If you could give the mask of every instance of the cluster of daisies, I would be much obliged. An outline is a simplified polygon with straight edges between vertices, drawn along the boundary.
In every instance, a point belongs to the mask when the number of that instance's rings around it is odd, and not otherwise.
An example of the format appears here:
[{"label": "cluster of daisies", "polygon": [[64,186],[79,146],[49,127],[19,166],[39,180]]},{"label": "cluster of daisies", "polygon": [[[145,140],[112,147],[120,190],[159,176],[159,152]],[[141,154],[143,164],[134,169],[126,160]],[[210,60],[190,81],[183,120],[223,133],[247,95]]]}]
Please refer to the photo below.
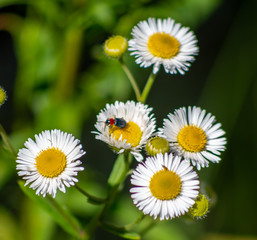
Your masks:
[{"label": "cluster of daisies", "polygon": [[[180,216],[188,212],[196,202],[200,203],[203,198],[199,193],[200,184],[197,171],[208,166],[210,162],[216,163],[221,160],[220,155],[225,149],[226,139],[220,123],[216,123],[215,117],[198,107],[180,108],[169,114],[163,122],[163,127],[156,130],[156,121],[152,112],[153,109],[140,102],[128,101],[124,103],[117,101],[113,104],[107,104],[105,108],[101,110],[97,117],[95,137],[109,145],[118,155],[128,151],[139,162],[131,176],[131,182],[133,186],[130,190],[134,204],[145,214],[164,220]],[[58,189],[65,193],[65,187],[69,187],[77,182],[76,174],[83,169],[80,159],[85,153],[80,142],[71,135],[55,129],[50,131],[44,131],[40,134],[35,136],[35,141],[28,139],[25,143],[25,148],[20,149],[17,158],[17,165],[18,175],[22,177],[30,187],[36,190],[36,194],[44,196],[48,193],[55,197]],[[136,58],[136,62],[143,67],[153,66],[153,73],[158,72],[161,64],[167,73],[173,74],[178,72],[184,75],[198,51],[197,41],[193,32],[168,18],[164,20],[149,18],[148,21],[142,21],[132,29],[133,39],[128,42],[129,49]],[[111,56],[118,57],[128,48],[122,37],[108,40],[105,46],[105,51]]]},{"label": "cluster of daisies", "polygon": [[[128,151],[132,154],[139,163],[131,177],[131,183],[133,186],[130,191],[134,204],[143,212],[161,220],[174,218],[184,214],[194,205],[196,199],[199,195],[200,182],[196,171],[208,166],[210,161],[216,163],[221,160],[220,156],[221,152],[225,150],[226,139],[220,123],[216,123],[215,117],[211,114],[197,107],[180,108],[169,114],[167,119],[163,120],[163,127],[156,132],[156,122],[152,113],[152,109],[146,105],[132,101],[128,101],[125,103],[116,101],[114,104],[107,104],[97,117],[96,128],[96,138],[105,142],[118,154]],[[145,162],[143,155],[145,153],[147,156]],[[142,149],[147,150],[142,153]],[[119,125],[121,122],[126,124]]]}]

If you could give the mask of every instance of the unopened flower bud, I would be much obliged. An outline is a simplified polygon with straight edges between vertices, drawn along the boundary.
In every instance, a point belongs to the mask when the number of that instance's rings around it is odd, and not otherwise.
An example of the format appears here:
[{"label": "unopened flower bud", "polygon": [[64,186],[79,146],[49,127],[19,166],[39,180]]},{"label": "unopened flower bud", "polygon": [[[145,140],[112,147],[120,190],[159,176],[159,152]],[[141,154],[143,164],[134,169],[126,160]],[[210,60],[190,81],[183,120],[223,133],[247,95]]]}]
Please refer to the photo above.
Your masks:
[{"label": "unopened flower bud", "polygon": [[0,107],[4,104],[7,99],[7,95],[4,89],[0,86]]},{"label": "unopened flower bud", "polygon": [[167,152],[168,153],[170,149],[169,142],[165,139],[161,137],[157,136],[151,138],[147,141],[145,149],[148,155],[153,156],[154,156],[158,153],[162,153],[163,154]]},{"label": "unopened flower bud", "polygon": [[204,218],[206,216],[209,209],[209,201],[205,195],[201,194],[199,194],[195,201],[195,204],[190,208],[188,213],[194,218],[199,219]]},{"label": "unopened flower bud", "polygon": [[111,37],[105,41],[104,47],[104,51],[109,57],[118,58],[122,56],[126,51],[128,46],[127,40],[124,37],[120,36],[113,36],[115,37]]}]

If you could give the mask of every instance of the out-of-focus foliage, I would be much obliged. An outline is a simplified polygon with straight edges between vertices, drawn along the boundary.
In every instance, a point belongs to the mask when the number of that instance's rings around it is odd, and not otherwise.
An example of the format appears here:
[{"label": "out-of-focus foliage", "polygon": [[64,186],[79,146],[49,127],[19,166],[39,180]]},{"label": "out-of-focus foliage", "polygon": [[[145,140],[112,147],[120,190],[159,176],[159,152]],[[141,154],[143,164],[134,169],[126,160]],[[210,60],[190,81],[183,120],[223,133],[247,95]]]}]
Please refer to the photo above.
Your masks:
[{"label": "out-of-focus foliage", "polygon": [[[11,70],[16,72],[14,84],[5,89],[10,89],[12,98],[0,110],[0,121],[8,125],[10,138],[16,151],[23,146],[25,140],[46,129],[58,128],[71,133],[81,139],[88,153],[85,157],[85,171],[79,175],[79,185],[98,196],[104,195],[106,191],[105,183],[115,156],[102,144],[95,141],[91,133],[96,115],[105,104],[117,100],[134,99],[130,85],[116,60],[110,59],[104,55],[102,45],[106,38],[114,34],[120,34],[130,39],[131,28],[139,21],[152,17],[170,17],[195,30],[203,26],[225,1],[217,0],[163,0],[159,1],[143,0],[26,0],[0,0],[0,31],[6,31],[11,34],[17,65]],[[215,47],[219,54],[213,55],[217,59],[212,59],[213,66],[207,65],[209,54],[204,52],[213,48],[200,40],[200,62],[195,64],[182,80],[161,74],[149,97],[149,101],[156,109],[155,114],[163,112],[161,117],[172,111],[177,103],[193,105],[197,102],[203,107],[217,116],[218,121],[223,123],[228,139],[228,151],[223,157],[222,163],[211,169],[203,169],[199,175],[211,182],[217,192],[218,204],[205,219],[198,222],[177,220],[153,224],[151,229],[144,229],[152,220],[147,216],[136,230],[146,232],[143,238],[147,240],[162,239],[190,240],[195,239],[236,239],[235,235],[240,234],[244,236],[239,239],[249,239],[244,235],[257,235],[255,227],[256,209],[255,205],[256,193],[256,184],[255,173],[257,168],[256,157],[256,114],[257,108],[256,61],[257,49],[255,45],[257,41],[256,22],[256,1],[247,0],[238,11],[219,48]],[[0,148],[0,240],[73,239],[61,227],[64,222],[57,226],[52,217],[55,213],[47,213],[35,201],[31,201],[18,187],[15,160],[7,149]],[[74,216],[85,226],[89,219],[95,216],[101,208],[86,202],[84,196],[71,187],[66,194],[58,193],[57,200],[65,204]],[[138,217],[139,212],[133,204],[128,191],[123,193],[116,204],[111,208],[112,220],[124,224],[131,222]],[[140,69],[134,62],[134,58],[127,53],[125,59],[137,78],[141,87],[145,81],[148,70]],[[96,233],[95,239],[117,239],[105,232],[101,231]],[[13,114],[7,121],[1,112],[7,109]],[[202,82],[197,81],[203,71],[209,77]],[[0,85],[9,84],[0,77]],[[209,67],[209,72],[204,71],[205,66]],[[189,88],[192,81],[196,87]],[[209,47],[201,49],[201,44]],[[211,39],[207,36],[201,39]]]}]

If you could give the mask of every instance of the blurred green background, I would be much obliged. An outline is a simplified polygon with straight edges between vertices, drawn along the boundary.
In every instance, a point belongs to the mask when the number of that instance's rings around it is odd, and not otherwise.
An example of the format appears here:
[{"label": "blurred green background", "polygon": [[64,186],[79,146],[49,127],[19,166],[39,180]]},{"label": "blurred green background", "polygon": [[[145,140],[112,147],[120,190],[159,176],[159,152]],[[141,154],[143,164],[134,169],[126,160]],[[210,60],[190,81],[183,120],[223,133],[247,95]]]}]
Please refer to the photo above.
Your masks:
[{"label": "blurred green background", "polygon": [[[257,169],[256,153],[257,115],[257,29],[256,0],[128,0],[0,0],[0,85],[8,92],[8,101],[0,108],[0,121],[10,137],[16,151],[23,146],[28,137],[47,129],[57,128],[71,133],[81,140],[87,154],[82,158],[86,170],[78,175],[80,185],[91,193],[101,196],[106,190],[105,184],[116,157],[105,144],[94,139],[93,131],[96,116],[106,103],[111,103],[117,100],[124,101],[135,98],[129,83],[117,61],[110,59],[103,54],[103,44],[106,38],[115,34],[120,34],[130,39],[131,28],[140,21],[149,17],[172,18],[186,26],[190,26],[195,32],[199,41],[200,52],[189,71],[184,75],[168,75],[161,69],[147,102],[154,110],[157,121],[157,127],[161,127],[163,118],[169,113],[182,106],[195,105],[200,106],[215,115],[218,121],[222,123],[228,140],[227,149],[223,154],[221,164],[210,164],[209,168],[200,170],[200,180],[210,185],[217,195],[217,203],[204,220],[191,221],[181,218],[170,221],[159,222],[145,234],[142,239],[149,240],[161,239],[186,240],[196,239],[245,240],[257,239],[256,175]],[[15,160],[9,152],[0,147],[0,240],[24,240],[73,239],[40,207],[21,192],[17,183],[18,177],[15,168]],[[58,192],[57,200],[62,203],[85,225],[99,209],[87,203],[85,198],[73,188],[69,188],[66,194]],[[128,192],[130,185],[128,180],[125,189],[119,196],[119,201],[111,207],[111,220],[123,224],[133,221],[139,213],[133,204]],[[127,53],[125,59],[142,89],[151,69],[141,69]],[[120,239],[100,229],[96,233],[94,239]],[[150,221],[147,217],[144,222]]]}]

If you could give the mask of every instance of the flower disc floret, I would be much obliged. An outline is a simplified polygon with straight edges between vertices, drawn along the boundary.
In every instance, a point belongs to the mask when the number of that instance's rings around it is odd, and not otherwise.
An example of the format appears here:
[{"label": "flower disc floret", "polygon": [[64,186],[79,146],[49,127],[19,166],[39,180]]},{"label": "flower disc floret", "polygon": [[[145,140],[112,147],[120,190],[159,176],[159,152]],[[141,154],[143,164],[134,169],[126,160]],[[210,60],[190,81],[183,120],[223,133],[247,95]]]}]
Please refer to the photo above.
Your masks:
[{"label": "flower disc floret", "polygon": [[179,51],[180,45],[179,41],[174,37],[170,36],[170,35],[163,32],[161,33],[156,33],[150,36],[148,40],[148,48],[149,50],[154,56],[159,57],[164,59],[168,59],[173,57],[176,56]]},{"label": "flower disc floret", "polygon": [[66,157],[64,153],[58,149],[57,149],[53,147],[45,150],[42,150],[36,158],[36,166],[38,171],[42,176],[51,178],[59,176],[64,170],[66,166]]},{"label": "flower disc floret", "polygon": [[109,130],[109,135],[117,140],[119,140],[121,137],[122,142],[124,140],[133,147],[134,147],[138,146],[142,137],[142,132],[138,125],[136,123],[129,121],[126,125],[126,127],[122,128],[115,126],[110,127]]}]

